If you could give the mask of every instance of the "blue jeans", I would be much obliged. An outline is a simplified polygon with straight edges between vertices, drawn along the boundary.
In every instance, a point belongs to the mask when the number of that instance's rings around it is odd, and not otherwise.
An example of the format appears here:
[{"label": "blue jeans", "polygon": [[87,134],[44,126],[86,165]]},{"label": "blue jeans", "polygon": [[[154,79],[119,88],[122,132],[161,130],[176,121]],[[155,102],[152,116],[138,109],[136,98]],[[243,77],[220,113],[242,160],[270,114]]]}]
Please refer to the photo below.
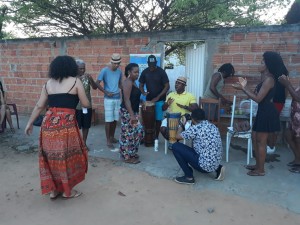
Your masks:
[{"label": "blue jeans", "polygon": [[176,160],[183,171],[186,177],[191,178],[193,177],[193,170],[191,167],[191,166],[195,169],[202,173],[208,173],[208,172],[204,170],[199,166],[198,161],[199,156],[195,151],[194,149],[186,145],[179,142],[177,142],[172,145],[172,150]]}]

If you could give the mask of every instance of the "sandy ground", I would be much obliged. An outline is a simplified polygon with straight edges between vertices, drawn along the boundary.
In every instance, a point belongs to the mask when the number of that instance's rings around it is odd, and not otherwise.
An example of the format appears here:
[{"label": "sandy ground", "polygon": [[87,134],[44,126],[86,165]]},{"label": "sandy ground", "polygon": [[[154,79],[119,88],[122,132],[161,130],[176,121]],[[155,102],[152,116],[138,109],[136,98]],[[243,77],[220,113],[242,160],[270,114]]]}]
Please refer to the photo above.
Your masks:
[{"label": "sandy ground", "polygon": [[36,148],[22,153],[12,148],[13,142],[11,138],[11,141],[0,143],[0,177],[1,181],[0,192],[0,225],[33,225],[56,224],[62,225],[69,224],[76,225],[89,224],[118,224],[122,225],[133,224],[192,225],[209,224],[248,225],[246,224],[279,225],[286,224],[290,225],[299,224],[300,216],[280,207],[261,203],[218,191],[202,190],[196,190],[191,186],[178,184],[170,180],[153,177],[144,172],[121,166],[118,162],[110,160],[90,157],[90,165],[86,180],[77,186],[84,194],[78,198],[69,200],[58,199],[50,202],[49,197],[40,195],[37,156]]}]

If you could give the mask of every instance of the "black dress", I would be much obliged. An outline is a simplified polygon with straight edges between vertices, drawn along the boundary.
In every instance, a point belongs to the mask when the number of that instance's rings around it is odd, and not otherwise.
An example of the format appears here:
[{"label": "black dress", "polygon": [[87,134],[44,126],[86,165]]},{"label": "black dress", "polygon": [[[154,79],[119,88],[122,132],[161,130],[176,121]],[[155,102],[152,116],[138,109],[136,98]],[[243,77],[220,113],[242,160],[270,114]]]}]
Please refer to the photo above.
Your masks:
[{"label": "black dress", "polygon": [[[260,132],[265,132],[270,133],[280,131],[280,124],[279,113],[274,104],[272,100],[275,94],[275,87],[273,87],[268,93],[262,101],[258,104],[258,108],[256,117],[253,126],[253,131]],[[257,92],[259,92],[259,91],[262,86],[263,82],[259,83],[256,88]]]}]

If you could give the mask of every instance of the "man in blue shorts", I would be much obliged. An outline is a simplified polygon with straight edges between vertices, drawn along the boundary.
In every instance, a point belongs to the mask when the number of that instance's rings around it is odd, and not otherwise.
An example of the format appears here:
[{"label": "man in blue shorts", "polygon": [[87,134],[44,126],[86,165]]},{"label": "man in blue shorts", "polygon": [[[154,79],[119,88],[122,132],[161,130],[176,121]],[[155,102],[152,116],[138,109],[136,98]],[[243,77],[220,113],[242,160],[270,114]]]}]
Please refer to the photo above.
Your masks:
[{"label": "man in blue shorts", "polygon": [[[104,99],[105,121],[105,129],[107,142],[107,146],[112,149],[114,149],[113,143],[117,143],[118,141],[114,136],[117,122],[119,119],[120,97],[121,82],[122,74],[121,70],[118,68],[121,62],[121,58],[120,54],[114,53],[111,58],[111,64],[101,70],[97,81],[99,88],[104,94]],[[101,82],[103,82],[103,86],[100,85]]]},{"label": "man in blue shorts", "polygon": [[[154,146],[155,150],[158,150],[158,138],[160,130],[161,122],[163,119],[163,112],[162,107],[166,99],[166,94],[170,87],[169,84],[169,80],[167,75],[165,71],[161,67],[157,66],[157,61],[155,55],[150,55],[147,60],[148,66],[141,74],[139,81],[140,82],[139,87],[143,95],[146,95],[146,101],[150,101],[155,103],[155,117],[156,121],[155,130],[155,142]],[[147,92],[144,91],[144,85],[146,85]]]}]

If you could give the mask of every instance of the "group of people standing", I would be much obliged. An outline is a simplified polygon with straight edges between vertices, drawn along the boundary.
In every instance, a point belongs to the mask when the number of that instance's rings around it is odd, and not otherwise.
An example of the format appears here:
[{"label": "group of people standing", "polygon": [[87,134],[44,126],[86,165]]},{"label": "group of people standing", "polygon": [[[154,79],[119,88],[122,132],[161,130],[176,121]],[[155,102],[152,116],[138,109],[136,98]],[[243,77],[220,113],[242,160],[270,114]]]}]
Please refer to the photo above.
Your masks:
[{"label": "group of people standing", "polygon": [[[97,81],[85,72],[85,63],[81,60],[75,61],[71,56],[58,56],[50,64],[49,75],[50,79],[44,85],[39,99],[32,113],[25,129],[25,134],[31,134],[34,121],[43,110],[48,108],[41,127],[40,137],[39,160],[42,194],[50,193],[50,199],[56,199],[59,195],[66,199],[80,196],[81,192],[74,190],[73,187],[84,179],[87,171],[87,148],[86,144],[88,133],[91,123],[92,108],[90,88],[98,89],[104,93],[105,129],[107,146],[113,150],[115,143],[119,143],[119,151],[125,163],[137,164],[141,161],[137,152],[144,135],[144,129],[140,121],[139,114],[141,95],[146,95],[146,100],[155,103],[155,123],[154,148],[158,148],[158,137],[160,132],[168,140],[168,126],[165,122],[163,112],[167,110],[183,115],[187,113],[191,115],[189,127],[185,116],[180,120],[176,135],[176,140],[191,139],[193,143],[191,148],[179,142],[172,145],[171,149],[178,163],[184,172],[184,176],[174,178],[177,183],[191,184],[195,182],[192,168],[204,173],[216,172],[215,180],[223,180],[225,167],[221,165],[222,153],[222,143],[218,128],[205,119],[205,111],[199,108],[195,96],[185,91],[187,81],[185,77],[178,77],[175,84],[175,91],[168,94],[169,86],[169,79],[164,70],[157,65],[157,61],[155,55],[150,55],[147,61],[148,65],[139,78],[139,65],[130,62],[125,68],[124,77],[119,67],[122,57],[118,54],[113,54],[109,65],[100,71]],[[292,172],[299,172],[300,156],[300,130],[299,126],[300,100],[299,88],[294,89],[291,85],[287,76],[287,71],[279,54],[272,52],[266,52],[263,56],[261,70],[261,82],[253,93],[248,87],[246,79],[240,78],[234,88],[241,90],[250,98],[258,103],[258,110],[253,129],[253,140],[256,159],[256,164],[247,166],[249,176],[261,176],[265,175],[264,164],[268,135],[280,130],[279,113],[272,101],[277,89],[276,85],[280,82],[290,93],[293,99],[292,108],[292,125],[288,142],[295,155],[295,159],[289,163]],[[216,98],[221,98],[224,104],[232,104],[221,93],[226,78],[234,75],[234,67],[230,64],[224,64],[212,77],[204,96]],[[115,129],[120,116],[121,120],[121,131],[119,141],[115,137]],[[82,136],[78,129],[82,127]],[[135,81],[139,79],[139,87]]]}]

